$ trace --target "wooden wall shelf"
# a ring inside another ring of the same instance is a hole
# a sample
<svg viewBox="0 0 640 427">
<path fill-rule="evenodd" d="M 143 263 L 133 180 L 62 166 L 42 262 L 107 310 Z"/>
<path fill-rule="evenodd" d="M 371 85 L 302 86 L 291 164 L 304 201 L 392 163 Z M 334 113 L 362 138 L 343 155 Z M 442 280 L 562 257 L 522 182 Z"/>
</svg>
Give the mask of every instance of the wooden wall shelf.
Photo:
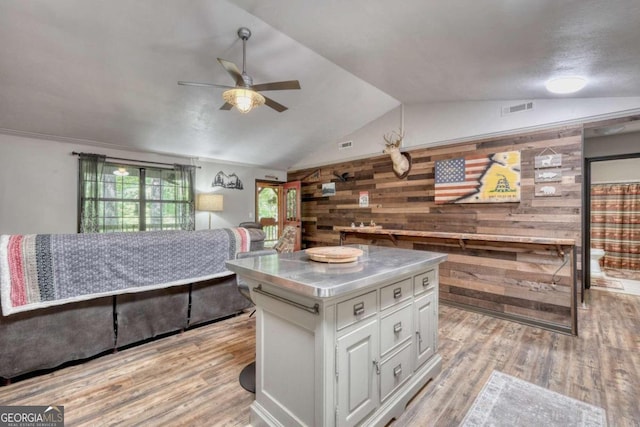
<svg viewBox="0 0 640 427">
<path fill-rule="evenodd" d="M 404 237 L 428 240 L 429 239 L 448 241 L 455 241 L 460 247 L 464 249 L 468 246 L 469 242 L 476 243 L 502 243 L 503 249 L 507 250 L 510 246 L 516 248 L 509 244 L 542 246 L 547 247 L 553 247 L 556 251 L 559 257 L 563 258 L 566 253 L 566 248 L 571 248 L 575 247 L 575 239 L 559 238 L 517 236 L 465 233 L 439 232 L 408 230 L 399 230 L 367 227 L 356 227 L 334 226 L 334 231 L 340 232 L 340 245 L 345 240 L 347 235 L 361 235 L 369 237 L 375 236 L 388 238 L 395 244 L 399 238 Z"/>
<path fill-rule="evenodd" d="M 525 292 L 512 289 L 506 291 L 506 286 L 498 282 L 501 277 L 509 277 L 514 269 L 526 271 L 529 267 L 521 267 L 505 266 L 509 263 L 504 260 L 504 273 L 494 273 L 496 282 L 489 286 L 493 290 L 488 293 L 486 280 L 478 280 L 478 285 L 457 283 L 458 286 L 465 286 L 470 291 L 478 291 L 474 296 L 478 302 L 469 304 L 470 299 L 465 297 L 464 302 L 456 301 L 456 296 L 443 291 L 440 298 L 445 302 L 533 325 L 571 334 L 577 335 L 577 275 L 576 244 L 575 239 L 487 234 L 444 232 L 358 227 L 334 226 L 333 230 L 340 233 L 340 245 L 346 243 L 348 237 L 372 240 L 382 239 L 390 241 L 397 246 L 403 241 L 430 246 L 449 248 L 458 252 L 499 252 L 514 253 L 525 257 L 535 253 L 560 258 L 562 264 L 558 267 L 534 269 L 527 272 L 533 282 L 545 283 L 556 292 L 557 288 L 556 278 L 561 269 L 569 269 L 563 275 L 564 287 L 568 288 L 569 298 L 567 305 L 570 310 L 570 324 L 558 324 L 544 314 L 548 306 L 540 305 L 554 300 L 556 296 L 542 297 L 543 291 Z M 518 298 L 530 301 L 530 308 L 526 313 L 508 312 L 505 305 L 497 303 L 512 291 Z M 479 264 L 486 264 L 487 270 L 500 270 L 500 261 L 494 263 L 481 261 L 486 255 L 477 255 Z M 441 281 L 446 284 L 448 279 L 459 282 L 459 280 L 444 277 Z M 461 262 L 451 269 L 460 269 Z M 539 310 L 540 318 L 534 314 Z M 450 256 L 450 260 L 455 260 L 455 256 Z M 481 294 L 489 299 L 484 300 Z"/>
</svg>

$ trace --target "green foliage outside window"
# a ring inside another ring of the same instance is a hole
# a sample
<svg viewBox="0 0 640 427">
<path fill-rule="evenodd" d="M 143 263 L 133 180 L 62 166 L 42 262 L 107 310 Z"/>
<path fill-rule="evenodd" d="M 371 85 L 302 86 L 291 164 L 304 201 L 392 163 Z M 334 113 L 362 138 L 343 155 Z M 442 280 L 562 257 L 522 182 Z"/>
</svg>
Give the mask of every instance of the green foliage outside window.
<svg viewBox="0 0 640 427">
<path fill-rule="evenodd" d="M 260 189 L 258 199 L 258 208 L 259 218 L 271 218 L 278 219 L 278 196 L 276 191 L 272 188 L 264 188 Z"/>
<path fill-rule="evenodd" d="M 102 181 L 98 183 L 98 227 L 100 232 L 141 231 L 160 230 L 181 230 L 180 209 L 188 209 L 194 202 L 187 197 L 191 192 L 180 191 L 178 187 L 184 185 L 179 180 L 176 171 L 169 169 L 154 168 L 105 163 Z M 112 173 L 121 168 L 127 169 L 128 175 L 122 176 Z M 91 200 L 90 195 L 86 194 L 84 199 Z"/>
</svg>

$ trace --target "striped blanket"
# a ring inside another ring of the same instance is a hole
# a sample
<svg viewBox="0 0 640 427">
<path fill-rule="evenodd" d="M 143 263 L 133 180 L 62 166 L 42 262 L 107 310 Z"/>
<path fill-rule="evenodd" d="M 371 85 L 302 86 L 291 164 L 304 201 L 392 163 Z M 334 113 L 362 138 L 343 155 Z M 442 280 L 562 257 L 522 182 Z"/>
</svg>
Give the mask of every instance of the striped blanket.
<svg viewBox="0 0 640 427">
<path fill-rule="evenodd" d="M 167 231 L 124 233 L 9 235 L 0 235 L 0 295 L 4 316 L 19 312 L 111 295 L 156 289 L 206 280 L 231 274 L 226 268 L 225 261 L 235 258 L 238 252 L 247 252 L 250 247 L 249 231 L 241 227 L 224 229 L 193 231 Z"/>
</svg>

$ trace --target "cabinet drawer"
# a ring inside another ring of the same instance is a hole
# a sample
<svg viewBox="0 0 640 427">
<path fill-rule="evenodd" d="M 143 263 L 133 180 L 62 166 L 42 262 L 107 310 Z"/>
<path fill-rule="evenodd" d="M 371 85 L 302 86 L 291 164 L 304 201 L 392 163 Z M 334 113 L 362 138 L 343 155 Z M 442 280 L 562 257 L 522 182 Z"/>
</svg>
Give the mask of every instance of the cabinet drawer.
<svg viewBox="0 0 640 427">
<path fill-rule="evenodd" d="M 377 313 L 376 305 L 376 290 L 368 293 L 337 304 L 337 329 L 339 330 L 351 325 L 361 320 L 369 317 Z"/>
<path fill-rule="evenodd" d="M 411 285 L 412 287 L 411 277 L 401 281 L 384 287 L 381 290 L 381 310 L 384 310 L 389 307 L 395 304 L 406 300 L 411 297 Z"/>
<path fill-rule="evenodd" d="M 381 356 L 384 357 L 396 346 L 408 339 L 412 337 L 412 333 L 413 329 L 412 324 L 412 305 L 410 304 L 381 319 L 380 328 L 380 334 Z"/>
<path fill-rule="evenodd" d="M 414 295 L 417 295 L 429 289 L 432 289 L 437 283 L 437 269 L 433 269 L 424 273 L 414 276 Z"/>
<path fill-rule="evenodd" d="M 411 342 L 381 365 L 380 378 L 380 394 L 382 403 L 386 399 L 398 388 L 404 383 L 407 378 L 411 376 L 413 368 L 411 362 L 412 354 L 411 347 L 412 349 Z"/>
</svg>

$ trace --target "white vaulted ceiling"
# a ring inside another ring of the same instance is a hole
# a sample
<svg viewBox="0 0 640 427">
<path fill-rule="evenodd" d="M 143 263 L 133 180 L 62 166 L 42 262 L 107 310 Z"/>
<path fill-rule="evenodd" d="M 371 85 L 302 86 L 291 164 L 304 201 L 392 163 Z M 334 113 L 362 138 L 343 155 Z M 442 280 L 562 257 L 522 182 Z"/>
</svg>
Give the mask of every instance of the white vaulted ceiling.
<svg viewBox="0 0 640 427">
<path fill-rule="evenodd" d="M 557 98 L 544 90 L 544 81 L 556 74 L 584 74 L 590 81 L 579 97 L 640 96 L 640 3 L 636 0 L 597 1 L 593 0 L 484 1 L 458 0 L 445 2 L 410 0 L 399 2 L 364 0 L 339 1 L 289 0 L 138 0 L 134 1 L 62 0 L 7 0 L 0 2 L 0 130 L 195 157 L 202 157 L 285 169 L 323 144 L 352 132 L 399 105 L 452 101 Z M 249 27 L 253 34 L 247 45 L 247 70 L 256 83 L 299 79 L 302 91 L 269 92 L 268 96 L 290 108 L 281 114 L 263 106 L 247 114 L 221 110 L 221 89 L 177 86 L 178 79 L 227 85 L 234 83 L 215 59 L 220 57 L 242 65 L 242 44 L 235 33 L 240 26 Z"/>
</svg>

